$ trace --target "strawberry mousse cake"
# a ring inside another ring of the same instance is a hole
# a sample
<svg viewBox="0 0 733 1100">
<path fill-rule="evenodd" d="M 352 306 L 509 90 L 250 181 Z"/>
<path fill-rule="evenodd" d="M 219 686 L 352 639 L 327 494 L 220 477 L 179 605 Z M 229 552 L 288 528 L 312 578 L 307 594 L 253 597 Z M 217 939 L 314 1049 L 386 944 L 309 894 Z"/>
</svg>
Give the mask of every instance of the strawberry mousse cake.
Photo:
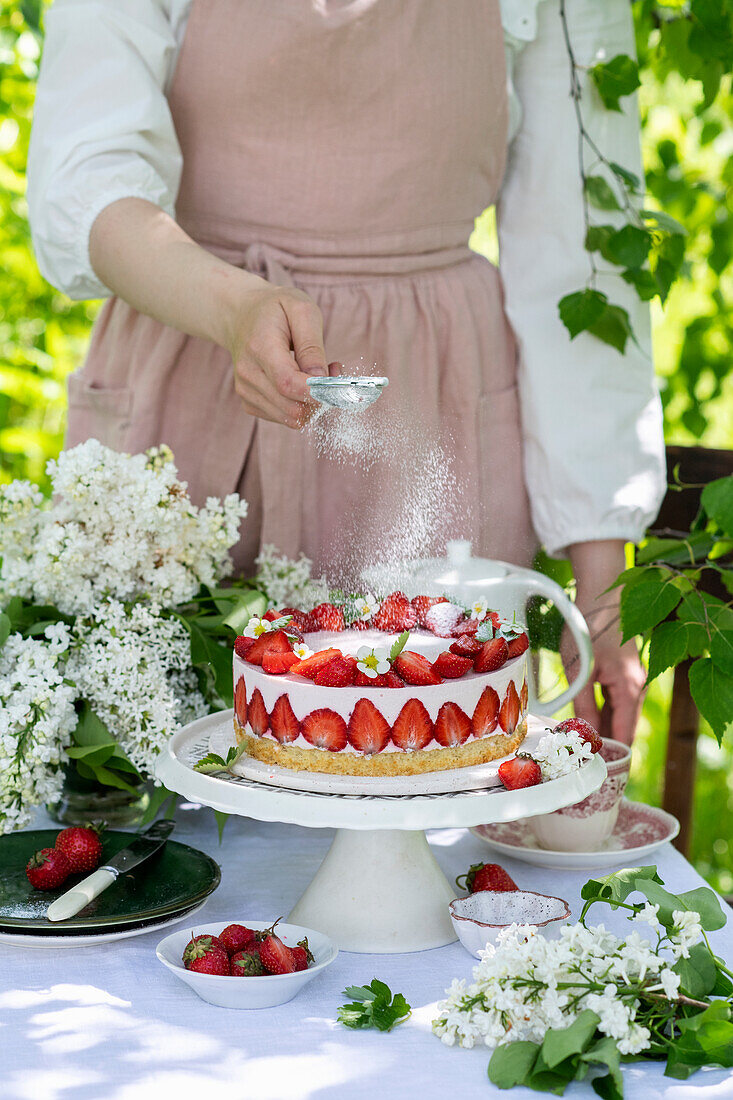
<svg viewBox="0 0 733 1100">
<path fill-rule="evenodd" d="M 362 776 L 412 775 L 484 763 L 510 754 L 525 737 L 528 696 L 526 670 L 528 639 L 522 630 L 503 621 L 480 600 L 470 609 L 442 598 L 419 596 L 410 601 L 402 592 L 393 592 L 380 602 L 370 595 L 322 604 L 309 611 L 287 607 L 250 620 L 245 633 L 236 639 L 233 659 L 235 736 L 252 758 L 291 769 Z"/>
</svg>

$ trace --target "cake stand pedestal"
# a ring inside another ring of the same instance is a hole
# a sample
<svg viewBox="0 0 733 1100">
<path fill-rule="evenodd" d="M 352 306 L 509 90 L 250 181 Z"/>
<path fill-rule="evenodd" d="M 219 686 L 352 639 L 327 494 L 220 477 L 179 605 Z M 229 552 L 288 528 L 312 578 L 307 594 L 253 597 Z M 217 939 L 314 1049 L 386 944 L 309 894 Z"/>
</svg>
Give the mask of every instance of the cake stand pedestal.
<svg viewBox="0 0 733 1100">
<path fill-rule="evenodd" d="M 606 765 L 598 753 L 581 768 L 562 778 L 522 790 L 508 791 L 495 783 L 499 761 L 480 766 L 485 788 L 419 794 L 421 777 L 405 777 L 405 795 L 364 794 L 366 780 L 354 778 L 354 794 L 329 792 L 329 776 L 323 774 L 321 791 L 277 787 L 277 768 L 272 768 L 268 783 L 226 773 L 207 775 L 194 771 L 192 766 L 212 749 L 221 754 L 222 744 L 234 743 L 231 710 L 200 719 L 177 732 L 158 759 L 156 774 L 161 783 L 191 800 L 227 813 L 318 828 L 336 828 L 336 837 L 315 876 L 287 919 L 328 934 L 345 951 L 391 954 L 439 947 L 456 940 L 447 906 L 457 893 L 440 869 L 426 840 L 424 829 L 464 827 L 510 821 L 549 812 L 577 802 L 599 788 L 606 776 Z M 545 722 L 530 718 L 525 746 L 528 752 L 546 729 Z M 477 768 L 466 768 L 467 778 L 476 783 Z M 434 774 L 424 784 L 435 788 Z M 455 783 L 455 771 L 443 773 Z M 315 774 L 309 773 L 307 781 L 312 788 Z"/>
</svg>

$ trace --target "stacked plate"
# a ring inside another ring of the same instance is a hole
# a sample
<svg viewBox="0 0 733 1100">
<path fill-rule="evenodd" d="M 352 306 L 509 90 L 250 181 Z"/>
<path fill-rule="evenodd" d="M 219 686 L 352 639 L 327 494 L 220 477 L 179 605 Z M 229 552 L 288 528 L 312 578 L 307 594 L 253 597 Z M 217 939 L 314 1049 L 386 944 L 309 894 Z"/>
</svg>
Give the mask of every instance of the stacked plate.
<svg viewBox="0 0 733 1100">
<path fill-rule="evenodd" d="M 160 852 L 128 874 L 122 876 L 73 918 L 55 924 L 47 920 L 45 914 L 51 902 L 84 876 L 74 876 L 54 891 L 42 892 L 32 888 L 25 874 L 25 867 L 32 854 L 41 848 L 54 846 L 58 830 L 31 830 L 0 837 L 0 942 L 29 947 L 77 947 L 160 930 L 192 916 L 202 907 L 207 897 L 220 883 L 220 867 L 207 854 L 170 839 Z M 135 833 L 107 831 L 103 838 L 102 864 L 131 842 Z"/>
</svg>

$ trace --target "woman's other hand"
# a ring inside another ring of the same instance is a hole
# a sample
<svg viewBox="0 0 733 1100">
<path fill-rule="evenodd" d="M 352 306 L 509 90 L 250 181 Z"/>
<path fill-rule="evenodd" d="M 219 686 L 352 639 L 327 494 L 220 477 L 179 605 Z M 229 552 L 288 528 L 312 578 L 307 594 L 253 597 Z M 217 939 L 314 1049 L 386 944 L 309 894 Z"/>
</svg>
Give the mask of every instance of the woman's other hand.
<svg viewBox="0 0 733 1100">
<path fill-rule="evenodd" d="M 644 694 L 645 673 L 640 661 L 636 643 L 633 639 L 622 645 L 619 610 L 620 589 L 607 590 L 625 568 L 624 543 L 620 540 L 600 540 L 573 545 L 569 551 L 575 574 L 577 587 L 576 603 L 588 622 L 593 644 L 595 663 L 590 680 L 574 700 L 575 713 L 596 727 L 602 736 L 631 744 L 635 734 Z M 573 677 L 573 668 L 577 666 L 577 652 L 567 631 L 562 638 L 561 653 L 569 678 Z M 600 685 L 604 701 L 600 712 L 595 700 L 594 684 Z"/>
</svg>

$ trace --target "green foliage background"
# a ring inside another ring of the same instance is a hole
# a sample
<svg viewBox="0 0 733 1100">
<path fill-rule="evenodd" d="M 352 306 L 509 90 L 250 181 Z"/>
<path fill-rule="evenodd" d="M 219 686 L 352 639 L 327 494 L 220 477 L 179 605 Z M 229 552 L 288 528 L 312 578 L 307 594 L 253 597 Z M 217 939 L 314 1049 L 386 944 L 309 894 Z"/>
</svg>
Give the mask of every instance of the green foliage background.
<svg viewBox="0 0 733 1100">
<path fill-rule="evenodd" d="M 731 9 L 729 0 L 634 0 L 641 82 L 640 94 L 647 190 L 658 205 L 684 225 L 688 232 L 682 276 L 671 291 L 664 309 L 653 303 L 655 357 L 661 385 L 668 442 L 733 448 L 733 375 L 730 368 L 733 345 L 733 96 L 726 58 L 730 57 Z M 25 168 L 42 35 L 41 24 L 45 0 L 0 0 L 0 393 L 0 482 L 23 476 L 45 485 L 44 462 L 60 450 L 65 427 L 65 377 L 81 362 L 97 303 L 73 303 L 45 282 L 35 266 L 26 217 Z M 693 858 L 701 872 L 722 890 L 733 892 L 733 855 L 727 838 L 733 837 L 733 754 L 703 730 L 699 743 Z M 636 749 L 630 796 L 660 802 L 671 675 L 667 672 L 649 690 Z M 493 252 L 490 212 L 479 221 L 473 243 L 480 251 Z"/>
</svg>

